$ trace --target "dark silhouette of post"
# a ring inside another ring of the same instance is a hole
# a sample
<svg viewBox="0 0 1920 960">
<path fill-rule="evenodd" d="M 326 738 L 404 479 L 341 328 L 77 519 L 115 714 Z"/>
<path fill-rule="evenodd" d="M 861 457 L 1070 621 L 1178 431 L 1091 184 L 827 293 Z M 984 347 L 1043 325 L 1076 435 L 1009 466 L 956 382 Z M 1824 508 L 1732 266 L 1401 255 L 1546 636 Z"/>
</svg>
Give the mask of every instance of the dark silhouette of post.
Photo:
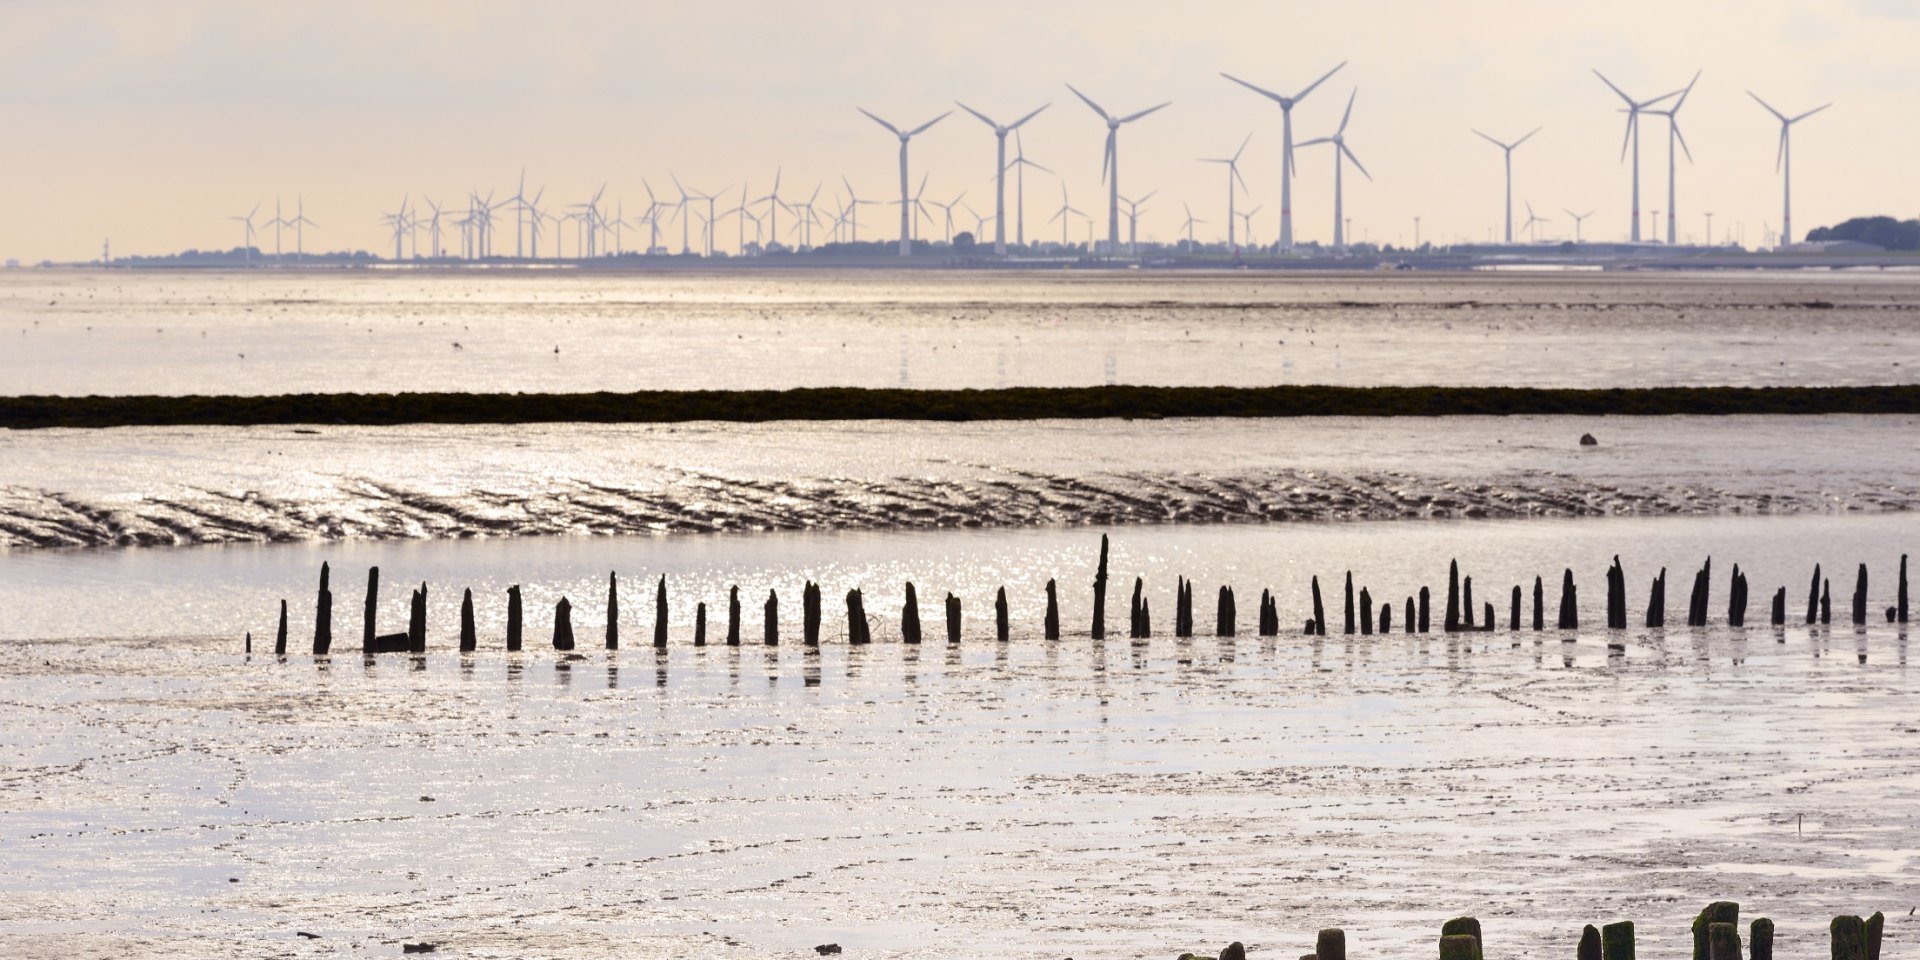
<svg viewBox="0 0 1920 960">
<path fill-rule="evenodd" d="M 1822 581 L 1820 564 L 1815 564 L 1809 591 L 1805 623 L 1810 625 L 1815 623 L 1818 613 L 1820 590 Z"/>
<path fill-rule="evenodd" d="M 606 616 L 605 649 L 610 650 L 617 650 L 619 645 L 618 632 L 618 618 L 619 612 L 617 586 L 617 573 L 610 571 L 607 601 Z"/>
<path fill-rule="evenodd" d="M 1773 598 L 1771 623 L 1775 626 L 1784 626 L 1786 619 L 1786 589 L 1783 585 L 1777 591 Z"/>
<path fill-rule="evenodd" d="M 860 591 L 856 588 L 849 590 L 846 599 L 848 622 L 848 641 L 850 645 L 860 646 L 870 643 L 869 628 L 864 610 L 864 602 Z"/>
<path fill-rule="evenodd" d="M 1772 947 L 1774 924 L 1769 918 L 1759 918 L 1751 921 L 1748 948 L 1749 960 L 1772 960 Z M 1784 586 L 1779 590 L 1784 598 Z"/>
<path fill-rule="evenodd" d="M 911 645 L 920 644 L 922 637 L 916 590 L 912 582 L 908 581 L 905 586 L 905 594 L 902 611 L 902 642 Z"/>
<path fill-rule="evenodd" d="M 1390 602 L 1385 602 L 1380 605 L 1378 631 L 1383 635 L 1391 633 L 1391 624 L 1392 606 Z"/>
<path fill-rule="evenodd" d="M 945 598 L 945 605 L 947 640 L 949 645 L 958 645 L 961 641 L 962 616 L 961 601 L 950 591 Z"/>
<path fill-rule="evenodd" d="M 1907 554 L 1902 554 L 1900 559 L 1897 590 L 1896 621 L 1903 624 L 1908 622 L 1909 604 L 1907 569 Z"/>
<path fill-rule="evenodd" d="M 1366 588 L 1362 587 L 1359 591 L 1358 602 L 1360 617 L 1360 633 L 1364 636 L 1371 635 L 1373 631 L 1372 603 L 1370 593 Z"/>
<path fill-rule="evenodd" d="M 323 561 L 316 603 L 315 629 L 312 652 L 316 655 L 329 655 L 332 636 L 332 595 L 330 589 L 330 569 L 328 564 Z"/>
<path fill-rule="evenodd" d="M 1645 624 L 1649 628 L 1664 628 L 1665 607 L 1666 570 L 1663 566 L 1651 584 Z"/>
<path fill-rule="evenodd" d="M 1583 929 L 1576 951 L 1576 960 L 1603 960 L 1600 930 L 1591 924 L 1587 924 Z"/>
<path fill-rule="evenodd" d="M 508 606 L 506 648 L 508 652 L 518 652 L 522 649 L 523 617 L 521 590 L 517 584 L 508 588 Z"/>
<path fill-rule="evenodd" d="M 1509 624 L 1509 632 L 1517 632 L 1521 630 L 1522 607 L 1523 603 L 1522 590 L 1518 584 L 1512 588 L 1510 603 Z"/>
<path fill-rule="evenodd" d="M 1443 625 L 1444 632 L 1450 633 L 1458 630 L 1460 618 L 1460 586 L 1457 559 L 1449 562 L 1447 603 Z"/>
<path fill-rule="evenodd" d="M 1632 921 L 1623 921 L 1604 925 L 1601 930 L 1603 960 L 1635 960 L 1635 928 Z"/>
<path fill-rule="evenodd" d="M 1858 567 L 1857 579 L 1852 601 L 1852 623 L 1857 626 L 1864 624 L 1866 620 L 1868 581 L 1868 574 L 1866 565 L 1862 562 Z"/>
<path fill-rule="evenodd" d="M 741 606 L 739 598 L 739 589 L 737 585 L 732 585 L 729 590 L 728 609 L 728 620 L 726 638 L 726 644 L 730 646 L 741 646 Z"/>
<path fill-rule="evenodd" d="M 376 647 L 376 626 L 379 578 L 379 568 L 374 566 L 369 568 L 363 620 L 363 653 L 374 654 Z"/>
<path fill-rule="evenodd" d="M 1470 630 L 1474 627 L 1475 609 L 1472 591 L 1472 576 L 1463 576 L 1461 582 L 1461 590 L 1460 625 L 1462 629 Z"/>
<path fill-rule="evenodd" d="M 1343 608 L 1343 635 L 1353 635 L 1355 631 L 1355 595 L 1352 575 L 1351 571 L 1346 571 L 1344 579 Z"/>
<path fill-rule="evenodd" d="M 473 606 L 472 590 L 464 587 L 461 608 L 459 650 L 464 653 L 474 652 L 477 648 L 477 636 Z"/>
<path fill-rule="evenodd" d="M 1430 633 L 1430 589 L 1423 585 L 1418 591 L 1418 609 L 1417 613 L 1418 625 L 1418 631 L 1421 635 Z"/>
<path fill-rule="evenodd" d="M 996 637 L 998 642 L 1004 643 L 1010 641 L 1009 607 L 1004 586 L 1000 586 L 996 592 L 995 607 Z"/>
<path fill-rule="evenodd" d="M 699 601 L 696 605 L 695 631 L 694 636 L 694 646 L 703 647 L 707 644 L 706 636 L 707 607 L 704 601 Z"/>
<path fill-rule="evenodd" d="M 1403 622 L 1403 630 L 1408 633 L 1416 633 L 1416 608 L 1414 598 L 1410 595 L 1405 602 Z"/>
<path fill-rule="evenodd" d="M 1557 628 L 1563 630 L 1578 628 L 1576 587 L 1571 569 L 1567 568 L 1564 572 L 1559 616 Z"/>
<path fill-rule="evenodd" d="M 288 628 L 288 607 L 286 599 L 281 599 L 280 604 L 275 646 L 275 657 L 284 657 L 286 653 L 286 647 Z"/>
<path fill-rule="evenodd" d="M 653 637 L 653 646 L 657 649 L 667 648 L 668 636 L 668 603 L 665 579 L 663 574 L 657 582 L 655 619 Z"/>
<path fill-rule="evenodd" d="M 1540 632 L 1544 630 L 1544 588 L 1542 578 L 1537 575 L 1533 586 L 1531 609 L 1531 627 L 1534 632 Z"/>
<path fill-rule="evenodd" d="M 1311 578 L 1311 586 L 1313 617 L 1312 622 L 1313 626 L 1312 635 L 1325 636 L 1325 615 L 1323 601 L 1319 583 L 1316 575 Z"/>
<path fill-rule="evenodd" d="M 1736 563 L 1733 568 L 1729 599 L 1728 618 L 1729 625 L 1735 627 L 1744 627 L 1745 617 L 1748 604 L 1748 585 L 1747 578 Z"/>
<path fill-rule="evenodd" d="M 424 581 L 412 597 L 412 607 L 408 635 L 408 649 L 410 653 L 419 654 L 426 652 L 426 615 L 427 585 Z"/>
<path fill-rule="evenodd" d="M 1218 599 L 1216 635 L 1222 637 L 1233 637 L 1236 632 L 1236 615 L 1235 600 L 1231 587 L 1223 585 L 1220 589 Z"/>
<path fill-rule="evenodd" d="M 1058 640 L 1060 636 L 1060 622 L 1056 581 L 1050 578 L 1046 585 L 1046 607 L 1044 617 L 1045 640 Z"/>
<path fill-rule="evenodd" d="M 779 641 L 778 628 L 778 603 L 777 592 L 770 588 L 764 608 L 764 646 L 777 646 Z"/>
<path fill-rule="evenodd" d="M 1130 600 L 1129 615 L 1129 636 L 1133 639 L 1139 639 L 1143 637 L 1142 603 L 1143 579 L 1137 576 L 1133 588 Z"/>
<path fill-rule="evenodd" d="M 567 598 L 563 597 L 556 603 L 552 643 L 554 648 L 561 651 L 572 651 L 575 645 L 571 620 L 571 604 Z"/>
<path fill-rule="evenodd" d="M 1105 635 L 1105 596 L 1108 580 L 1108 566 L 1109 544 L 1107 535 L 1102 535 L 1096 574 L 1093 586 L 1094 591 L 1091 635 L 1094 640 L 1103 640 Z"/>
<path fill-rule="evenodd" d="M 822 615 L 822 599 L 818 585 L 809 579 L 803 586 L 803 645 L 816 648 L 819 644 Z"/>
</svg>

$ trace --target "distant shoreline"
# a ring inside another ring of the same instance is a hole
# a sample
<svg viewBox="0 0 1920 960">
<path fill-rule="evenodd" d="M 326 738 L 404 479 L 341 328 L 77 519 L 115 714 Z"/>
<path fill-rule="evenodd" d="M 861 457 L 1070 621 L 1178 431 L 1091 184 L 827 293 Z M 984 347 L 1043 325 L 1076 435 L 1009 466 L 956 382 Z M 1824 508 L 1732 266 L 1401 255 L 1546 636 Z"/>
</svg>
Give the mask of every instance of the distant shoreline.
<svg viewBox="0 0 1920 960">
<path fill-rule="evenodd" d="M 1263 387 L 1188 387 L 1130 386 L 932 390 L 845 388 L 565 393 L 341 393 L 250 396 L 0 396 L 0 428 L 19 429 L 185 426 L 472 424 L 832 421 L 965 421 L 1073 419 L 1510 416 L 1521 415 L 1598 416 L 1920 414 L 1920 385 L 1797 387 L 1714 386 L 1598 389 L 1440 386 L 1360 387 L 1292 385 Z"/>
</svg>

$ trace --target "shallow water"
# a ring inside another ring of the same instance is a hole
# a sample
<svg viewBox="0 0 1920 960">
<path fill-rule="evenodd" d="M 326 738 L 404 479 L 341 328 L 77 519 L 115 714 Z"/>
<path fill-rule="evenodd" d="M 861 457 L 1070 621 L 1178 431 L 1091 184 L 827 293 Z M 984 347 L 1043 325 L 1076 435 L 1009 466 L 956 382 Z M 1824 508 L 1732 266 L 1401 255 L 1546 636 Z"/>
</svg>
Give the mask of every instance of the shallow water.
<svg viewBox="0 0 1920 960">
<path fill-rule="evenodd" d="M 1169 638 L 1171 570 L 1197 576 L 1203 632 L 1213 583 L 1282 587 L 1283 623 L 1298 622 L 1306 569 L 1332 576 L 1346 562 L 1396 593 L 1437 578 L 1448 551 L 1486 588 L 1545 558 L 1577 565 L 1591 599 L 1607 552 L 1625 547 L 1636 622 L 1649 564 L 1706 549 L 1751 571 L 1760 606 L 1777 578 L 1799 585 L 1811 558 L 1885 566 L 1920 525 L 1902 517 L 1302 525 L 1304 529 L 1163 527 L 1124 531 L 1115 539 L 1115 578 L 1147 572 L 1162 631 L 1148 642 L 1035 639 L 1033 583 L 1058 573 L 1072 623 L 1083 623 L 1092 541 L 1088 531 L 944 532 L 289 546 L 27 553 L 5 558 L 8 584 L 91 584 L 98 605 L 139 608 L 220 639 L 8 641 L 0 654 L 0 946 L 9 956 L 323 956 L 397 953 L 397 942 L 434 941 L 455 957 L 799 956 L 828 941 L 856 956 L 1139 957 L 1244 939 L 1256 954 L 1302 953 L 1320 926 L 1344 926 L 1356 955 L 1428 956 L 1441 920 L 1475 913 L 1501 956 L 1568 956 L 1583 923 L 1635 918 L 1646 955 L 1683 954 L 1689 918 L 1709 899 L 1731 898 L 1780 924 L 1780 956 L 1819 956 L 1830 915 L 1886 910 L 1892 956 L 1914 935 L 1905 914 L 1920 867 L 1913 845 L 1920 711 L 1906 634 L 1885 625 L 1691 630 L 1343 638 Z M 1016 584 L 1016 640 L 904 648 L 884 622 L 872 648 L 824 647 L 689 647 L 681 613 L 665 654 L 635 645 L 650 614 L 642 583 L 629 586 L 627 648 L 598 650 L 594 600 L 582 604 L 580 660 L 557 659 L 531 597 L 529 651 L 501 653 L 490 603 L 481 653 L 452 654 L 442 588 L 428 657 L 242 657 L 224 620 L 152 598 L 190 582 L 213 607 L 256 606 L 277 588 L 305 587 L 320 555 L 339 559 L 338 633 L 354 634 L 359 590 L 345 569 L 375 559 L 398 581 L 537 583 L 543 602 L 560 589 L 592 590 L 619 545 L 623 563 L 667 573 L 678 604 L 729 580 L 819 571 L 835 627 L 838 588 L 863 581 L 877 614 L 898 609 L 884 584 L 910 571 L 929 598 L 951 586 L 974 603 L 987 583 Z"/>
<path fill-rule="evenodd" d="M 1920 381 L 1920 275 L 1891 273 L 1492 275 L 1037 273 L 819 271 L 622 273 L 413 271 L 263 272 L 0 271 L 0 394 L 199 394 L 425 390 L 560 391 L 802 387 L 966 387 L 1099 385 L 1444 384 L 1605 387 L 1689 384 L 1882 384 Z"/>
</svg>

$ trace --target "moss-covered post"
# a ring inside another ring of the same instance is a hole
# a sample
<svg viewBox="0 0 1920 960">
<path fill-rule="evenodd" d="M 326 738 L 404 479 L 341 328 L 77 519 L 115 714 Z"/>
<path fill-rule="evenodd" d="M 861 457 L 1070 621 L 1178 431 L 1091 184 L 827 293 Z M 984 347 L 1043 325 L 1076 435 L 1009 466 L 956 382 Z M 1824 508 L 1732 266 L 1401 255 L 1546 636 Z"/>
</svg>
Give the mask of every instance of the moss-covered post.
<svg viewBox="0 0 1920 960">
<path fill-rule="evenodd" d="M 1472 936 L 1462 934 L 1442 935 L 1439 941 L 1439 960 L 1480 960 L 1478 939 Z"/>
<path fill-rule="evenodd" d="M 916 590 L 912 582 L 908 581 L 905 585 L 905 594 L 902 611 L 902 639 L 905 644 L 916 645 L 921 642 L 921 629 Z"/>
<path fill-rule="evenodd" d="M 460 629 L 459 650 L 465 654 L 477 650 L 477 635 L 474 614 L 472 592 L 470 588 L 464 588 L 460 614 Z"/>
<path fill-rule="evenodd" d="M 506 647 L 508 652 L 518 652 L 522 649 L 523 615 L 521 592 L 519 585 L 513 585 L 508 588 L 508 605 Z"/>
<path fill-rule="evenodd" d="M 1009 607 L 1004 586 L 1000 586 L 996 592 L 995 607 L 996 637 L 998 642 L 1005 643 L 1010 641 Z"/>
<path fill-rule="evenodd" d="M 1339 928 L 1327 928 L 1319 931 L 1316 938 L 1316 949 L 1315 954 L 1318 960 L 1346 960 L 1346 945 L 1344 931 Z"/>
<path fill-rule="evenodd" d="M 1442 928 L 1442 950 L 1444 955 L 1446 938 L 1454 936 L 1464 936 L 1472 939 L 1472 960 L 1484 960 L 1481 927 L 1477 919 L 1470 917 L 1458 917 L 1445 922 Z"/>
<path fill-rule="evenodd" d="M 1602 960 L 1601 936 L 1598 928 L 1591 924 L 1586 924 L 1583 929 L 1577 949 L 1577 960 Z"/>
<path fill-rule="evenodd" d="M 1881 912 L 1877 911 L 1864 921 L 1864 933 L 1866 960 L 1879 960 L 1881 952 L 1881 945 L 1884 922 L 1884 916 Z"/>
<path fill-rule="evenodd" d="M 1105 597 L 1108 581 L 1108 567 L 1109 543 L 1107 535 L 1102 534 L 1095 579 L 1093 583 L 1093 607 L 1091 631 L 1092 639 L 1103 640 L 1105 636 Z"/>
<path fill-rule="evenodd" d="M 1832 960 L 1867 960 L 1867 951 L 1865 923 L 1859 916 L 1835 916 L 1830 925 Z"/>
<path fill-rule="evenodd" d="M 1046 585 L 1046 605 L 1044 617 L 1044 629 L 1045 639 L 1051 641 L 1060 639 L 1060 621 L 1056 581 L 1050 577 Z"/>
<path fill-rule="evenodd" d="M 552 644 L 556 650 L 567 651 L 574 649 L 574 639 L 570 616 L 571 604 L 567 598 L 562 597 L 556 605 Z"/>
<path fill-rule="evenodd" d="M 1772 960 L 1772 947 L 1774 924 L 1769 918 L 1758 918 L 1751 922 L 1748 949 L 1750 960 Z"/>
<path fill-rule="evenodd" d="M 313 643 L 313 654 L 318 655 L 326 655 L 330 653 L 332 612 L 332 596 L 329 588 L 330 576 L 330 569 L 328 564 L 323 561 L 316 603 L 315 629 Z"/>
<path fill-rule="evenodd" d="M 1738 924 L 1739 907 L 1737 903 L 1725 901 L 1718 901 L 1709 904 L 1697 915 L 1692 924 L 1693 960 L 1710 960 L 1709 926 L 1716 923 Z"/>
<path fill-rule="evenodd" d="M 1708 925 L 1708 948 L 1709 960 L 1742 960 L 1740 940 L 1737 925 L 1730 922 L 1715 922 Z"/>
</svg>

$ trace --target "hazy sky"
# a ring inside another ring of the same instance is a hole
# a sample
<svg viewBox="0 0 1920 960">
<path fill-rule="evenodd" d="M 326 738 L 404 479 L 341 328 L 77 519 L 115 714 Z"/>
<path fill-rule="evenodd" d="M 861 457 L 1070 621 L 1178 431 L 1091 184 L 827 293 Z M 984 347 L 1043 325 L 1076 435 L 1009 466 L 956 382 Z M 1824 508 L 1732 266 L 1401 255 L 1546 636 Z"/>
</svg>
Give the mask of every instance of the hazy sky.
<svg viewBox="0 0 1920 960">
<path fill-rule="evenodd" d="M 1680 118 L 1696 162 L 1680 164 L 1681 233 L 1703 236 L 1705 210 L 1757 243 L 1764 220 L 1779 228 L 1780 182 L 1774 168 L 1777 123 L 1745 95 L 1749 87 L 1792 114 L 1835 100 L 1834 108 L 1794 128 L 1796 230 L 1866 213 L 1920 214 L 1920 0 L 1515 2 L 1032 2 L 568 2 L 384 0 L 380 2 L 109 2 L 9 0 L 0 5 L 0 258 L 91 258 L 109 236 L 117 253 L 237 246 L 241 230 L 224 216 L 305 196 L 309 249 L 384 248 L 379 216 L 407 195 L 458 205 L 469 187 L 509 194 L 523 164 L 550 204 L 581 200 L 603 181 L 630 218 L 644 208 L 643 176 L 662 192 L 670 170 L 697 189 L 765 192 L 778 165 L 790 196 L 847 175 L 865 196 L 895 193 L 895 140 L 853 108 L 914 125 L 962 101 L 1006 119 L 1051 101 L 1027 130 L 1027 155 L 1062 174 L 1075 204 L 1105 224 L 1101 122 L 1062 85 L 1068 81 L 1118 112 L 1172 100 L 1173 106 L 1121 131 L 1121 192 L 1159 191 L 1140 221 L 1143 236 L 1174 239 L 1190 203 L 1206 237 L 1225 233 L 1224 172 L 1194 158 L 1223 155 L 1254 133 L 1242 164 L 1262 243 L 1277 234 L 1280 113 L 1271 103 L 1220 78 L 1222 69 L 1286 92 L 1346 59 L 1350 64 L 1294 111 L 1299 140 L 1330 132 L 1351 89 L 1360 92 L 1347 139 L 1375 179 L 1347 174 L 1346 203 L 1356 239 L 1409 242 L 1418 215 L 1424 239 L 1485 238 L 1500 222 L 1500 152 L 1468 131 L 1474 126 L 1503 139 L 1546 128 L 1516 154 L 1516 208 L 1529 199 L 1555 235 L 1572 233 L 1564 208 L 1597 211 L 1584 228 L 1589 239 L 1625 236 L 1630 172 L 1619 160 L 1624 119 L 1594 66 L 1637 96 L 1654 96 L 1705 72 Z M 958 195 L 990 213 L 993 136 L 979 121 L 957 112 L 913 144 L 914 178 L 930 172 L 929 198 Z M 1299 152 L 1295 202 L 1299 239 L 1330 239 L 1332 153 L 1322 146 Z M 1666 209 L 1666 124 L 1650 119 L 1643 138 L 1643 210 Z M 1058 180 L 1028 175 L 1028 236 L 1060 234 L 1042 225 L 1060 203 Z M 863 240 L 895 232 L 886 210 L 863 210 Z"/>
</svg>

